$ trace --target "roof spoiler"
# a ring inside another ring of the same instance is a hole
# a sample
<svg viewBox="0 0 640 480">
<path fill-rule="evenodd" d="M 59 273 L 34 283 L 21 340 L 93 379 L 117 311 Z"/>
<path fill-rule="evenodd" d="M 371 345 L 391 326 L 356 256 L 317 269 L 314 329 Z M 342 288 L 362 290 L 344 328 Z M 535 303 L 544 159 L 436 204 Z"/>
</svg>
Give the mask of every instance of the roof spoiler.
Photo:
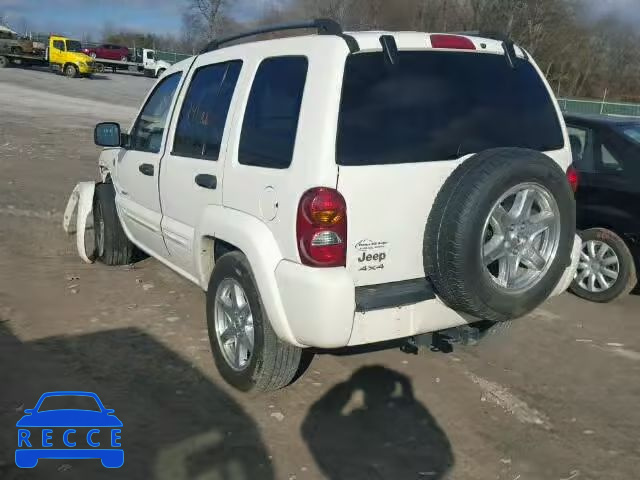
<svg viewBox="0 0 640 480">
<path fill-rule="evenodd" d="M 463 31 L 461 32 L 451 32 L 454 34 L 486 38 L 501 41 L 505 56 L 511 68 L 516 68 L 515 61 L 516 56 L 515 48 L 515 44 L 509 36 L 501 32 L 481 31 Z M 528 60 L 528 56 L 526 52 L 522 50 L 525 59 Z"/>
</svg>

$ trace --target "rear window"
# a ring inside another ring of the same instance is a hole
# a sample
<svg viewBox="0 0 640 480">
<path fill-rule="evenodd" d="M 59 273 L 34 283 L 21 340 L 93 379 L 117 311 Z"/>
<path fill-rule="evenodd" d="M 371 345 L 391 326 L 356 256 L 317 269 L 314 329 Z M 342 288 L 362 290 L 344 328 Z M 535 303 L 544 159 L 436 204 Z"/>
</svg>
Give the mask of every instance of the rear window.
<svg viewBox="0 0 640 480">
<path fill-rule="evenodd" d="M 532 64 L 522 59 L 515 59 L 516 68 L 512 69 L 503 55 L 429 51 L 417 52 L 399 52 L 399 63 L 393 67 L 386 64 L 381 52 L 356 54 L 348 57 L 346 62 L 337 139 L 337 162 L 342 165 L 396 164 L 445 160 L 495 147 L 519 147 L 542 151 L 555 150 L 564 147 L 563 136 L 555 108 L 545 87 Z"/>
<path fill-rule="evenodd" d="M 640 124 L 628 124 L 624 125 L 621 125 L 617 128 L 619 132 L 621 132 L 627 139 L 632 141 L 637 144 L 640 144 Z"/>
</svg>

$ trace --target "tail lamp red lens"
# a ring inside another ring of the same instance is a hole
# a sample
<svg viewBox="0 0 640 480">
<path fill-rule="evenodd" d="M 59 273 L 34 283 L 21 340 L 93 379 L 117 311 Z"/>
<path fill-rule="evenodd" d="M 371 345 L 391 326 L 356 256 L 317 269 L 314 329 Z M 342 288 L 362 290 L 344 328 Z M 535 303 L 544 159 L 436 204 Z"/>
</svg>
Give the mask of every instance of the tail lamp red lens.
<svg viewBox="0 0 640 480">
<path fill-rule="evenodd" d="M 572 166 L 570 166 L 567 170 L 566 174 L 567 178 L 568 181 L 571 188 L 574 193 L 577 191 L 579 184 L 579 176 L 577 170 Z"/>
<path fill-rule="evenodd" d="M 347 231 L 347 217 L 345 200 L 337 190 L 325 187 L 316 187 L 305 192 L 300 199 L 297 216 L 297 239 L 299 254 L 303 264 L 318 267 L 346 266 Z"/>
<path fill-rule="evenodd" d="M 468 38 L 456 35 L 438 34 L 429 35 L 430 37 L 432 48 L 455 49 L 472 50 L 476 50 L 476 48 L 472 41 Z"/>
</svg>

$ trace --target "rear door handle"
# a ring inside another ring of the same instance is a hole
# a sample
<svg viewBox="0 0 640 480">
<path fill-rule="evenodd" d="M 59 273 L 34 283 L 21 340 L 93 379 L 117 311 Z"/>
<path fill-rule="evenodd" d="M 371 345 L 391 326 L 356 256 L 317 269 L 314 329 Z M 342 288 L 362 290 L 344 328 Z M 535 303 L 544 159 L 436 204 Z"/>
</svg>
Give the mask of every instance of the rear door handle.
<svg viewBox="0 0 640 480">
<path fill-rule="evenodd" d="M 144 163 L 139 165 L 139 171 L 143 174 L 149 176 L 153 176 L 154 174 L 154 166 L 151 164 L 149 164 Z"/>
<path fill-rule="evenodd" d="M 201 187 L 209 189 L 216 189 L 217 185 L 217 177 L 214 175 L 200 174 L 195 177 L 195 183 Z"/>
</svg>

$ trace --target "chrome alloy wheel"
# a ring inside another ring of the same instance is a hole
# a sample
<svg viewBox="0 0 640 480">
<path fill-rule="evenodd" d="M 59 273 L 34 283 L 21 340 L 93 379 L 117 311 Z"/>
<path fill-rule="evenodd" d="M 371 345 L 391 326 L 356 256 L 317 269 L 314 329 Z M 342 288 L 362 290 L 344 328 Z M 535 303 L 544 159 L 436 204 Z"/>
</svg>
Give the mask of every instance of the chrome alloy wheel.
<svg viewBox="0 0 640 480">
<path fill-rule="evenodd" d="M 617 280 L 620 270 L 620 262 L 618 257 L 614 250 L 607 244 L 601 241 L 593 240 L 589 240 L 583 243 L 575 279 L 578 285 L 588 292 L 597 293 L 607 290 L 613 286 Z"/>
<path fill-rule="evenodd" d="M 561 234 L 561 222 L 559 209 L 556 200 L 548 190 L 538 183 L 522 183 L 511 188 L 495 203 L 485 222 L 481 242 L 481 256 L 485 273 L 500 287 L 512 293 L 526 291 L 536 285 L 546 274 L 556 256 Z"/>
<path fill-rule="evenodd" d="M 214 308 L 215 322 L 215 332 L 217 340 L 226 362 L 234 371 L 242 371 L 249 365 L 254 346 L 254 329 L 252 312 L 245 292 L 241 285 L 234 279 L 226 278 L 219 285 L 216 292 Z"/>
</svg>

